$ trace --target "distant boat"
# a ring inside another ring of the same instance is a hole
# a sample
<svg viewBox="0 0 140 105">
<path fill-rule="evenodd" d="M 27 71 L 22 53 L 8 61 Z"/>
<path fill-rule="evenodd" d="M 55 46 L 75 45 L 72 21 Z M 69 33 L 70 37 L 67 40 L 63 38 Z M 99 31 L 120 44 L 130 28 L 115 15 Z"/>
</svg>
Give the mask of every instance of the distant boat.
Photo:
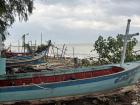
<svg viewBox="0 0 140 105">
<path fill-rule="evenodd" d="M 11 45 L 6 49 L 2 50 L 2 56 L 6 58 L 9 58 L 19 56 L 29 56 L 33 55 L 33 52 L 30 46 L 28 45 L 30 44 L 25 44 L 26 49 L 27 47 L 27 52 L 13 52 L 9 49 L 11 49 Z M 18 45 L 17 47 L 19 47 Z M 24 47 L 24 49 L 25 49 L 25 48 Z"/>
<path fill-rule="evenodd" d="M 50 45 L 51 47 L 51 41 L 49 41 L 48 44 L 47 48 L 44 50 L 40 52 L 33 55 L 24 55 L 24 54 L 19 56 L 15 56 L 10 58 L 7 58 L 6 62 L 6 66 L 7 68 L 12 67 L 18 67 L 21 66 L 19 67 L 23 66 L 27 65 L 25 66 L 29 65 L 38 64 L 42 63 L 41 59 L 46 56 L 46 54 L 49 50 Z"/>
<path fill-rule="evenodd" d="M 47 70 L 43 70 L 39 72 L 38 71 L 23 73 L 15 73 L 6 75 L 4 72 L 0 72 L 0 102 L 9 102 L 16 101 L 35 100 L 58 97 L 61 97 L 77 95 L 81 95 L 95 93 L 102 93 L 105 91 L 116 89 L 134 84 L 139 80 L 140 80 L 140 62 L 123 63 L 124 59 L 123 60 L 124 56 L 123 54 L 121 64 L 115 64 L 107 65 L 92 67 L 83 67 L 67 69 L 61 69 L 49 71 Z M 129 29 L 130 20 L 129 19 L 127 27 L 128 25 L 127 30 Z M 128 44 L 123 44 L 126 45 Z"/>
<path fill-rule="evenodd" d="M 3 55 L 7 58 L 9 58 L 17 56 L 28 56 L 32 54 L 30 53 L 26 53 L 22 52 L 18 53 L 20 52 L 15 52 L 7 51 L 3 50 Z"/>
</svg>

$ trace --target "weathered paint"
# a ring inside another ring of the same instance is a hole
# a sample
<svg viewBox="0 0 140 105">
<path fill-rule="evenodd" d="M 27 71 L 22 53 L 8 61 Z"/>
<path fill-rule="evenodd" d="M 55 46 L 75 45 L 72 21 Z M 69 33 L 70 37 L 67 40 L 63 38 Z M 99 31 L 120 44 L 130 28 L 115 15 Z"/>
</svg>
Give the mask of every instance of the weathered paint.
<svg viewBox="0 0 140 105">
<path fill-rule="evenodd" d="M 0 90 L 0 102 L 15 101 L 32 100 L 48 98 L 66 96 L 75 95 L 91 93 L 102 92 L 107 90 L 114 89 L 130 85 L 136 83 L 137 81 L 140 77 L 140 69 L 139 62 L 137 63 L 131 63 L 127 64 L 124 66 L 125 70 L 124 71 L 108 75 L 101 76 L 97 77 L 88 78 L 73 80 L 64 81 L 51 83 L 43 83 L 38 85 L 36 84 L 27 85 L 23 86 L 17 86 L 1 87 Z"/>
<path fill-rule="evenodd" d="M 6 59 L 5 58 L 1 58 L 0 56 L 0 75 L 2 75 L 6 74 L 5 66 L 7 65 L 5 65 Z"/>
<path fill-rule="evenodd" d="M 31 75 L 30 74 L 27 78 L 27 76 L 20 76 L 20 73 L 13 76 L 4 77 L 6 78 L 4 80 L 0 80 L 0 86 L 9 86 L 14 85 L 16 86 L 25 84 L 27 85 L 32 83 L 36 84 L 45 83 L 58 82 L 71 80 L 80 79 L 95 77 L 100 76 L 107 75 L 119 72 L 123 70 L 123 68 L 113 66 L 108 68 L 103 68 L 100 70 L 91 68 L 88 70 L 87 68 L 87 71 L 83 71 L 83 69 L 80 73 L 80 70 L 77 72 L 74 71 L 70 73 L 69 72 L 68 70 L 64 72 L 61 72 L 61 74 L 56 72 L 55 75 L 48 75 L 46 71 L 43 75 L 40 71 L 40 73 L 35 73 Z M 26 74 L 28 74 L 27 72 Z"/>
</svg>

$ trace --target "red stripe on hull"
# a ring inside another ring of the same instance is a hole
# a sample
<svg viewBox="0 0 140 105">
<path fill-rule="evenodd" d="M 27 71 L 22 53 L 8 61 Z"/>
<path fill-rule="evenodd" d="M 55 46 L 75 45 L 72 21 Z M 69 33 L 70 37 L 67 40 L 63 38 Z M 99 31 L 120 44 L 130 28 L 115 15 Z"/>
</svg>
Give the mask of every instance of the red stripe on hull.
<svg viewBox="0 0 140 105">
<path fill-rule="evenodd" d="M 118 67 L 114 67 L 110 69 L 109 69 L 93 71 L 82 72 L 70 74 L 57 75 L 51 76 L 35 76 L 31 78 L 26 78 L 6 80 L 0 80 L 0 87 L 4 86 L 19 85 L 27 85 L 32 83 L 36 84 L 45 83 L 57 82 L 70 80 L 71 78 L 71 80 L 74 79 L 81 79 L 95 77 L 100 76 L 107 75 L 119 72 L 123 70 L 123 69 Z"/>
</svg>

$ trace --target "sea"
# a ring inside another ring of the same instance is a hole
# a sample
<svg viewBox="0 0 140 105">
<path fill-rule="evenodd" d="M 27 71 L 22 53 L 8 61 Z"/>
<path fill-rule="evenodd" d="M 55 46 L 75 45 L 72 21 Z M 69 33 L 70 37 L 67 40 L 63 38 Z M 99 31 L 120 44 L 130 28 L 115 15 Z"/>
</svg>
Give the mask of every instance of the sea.
<svg viewBox="0 0 140 105">
<path fill-rule="evenodd" d="M 82 43 L 78 44 L 64 44 L 66 45 L 62 44 L 57 44 L 56 46 L 61 49 L 57 50 L 55 49 L 54 51 L 57 56 L 57 52 L 58 52 L 60 56 L 67 57 L 71 57 L 71 58 L 75 57 L 80 58 L 89 58 L 93 56 L 98 56 L 98 55 L 94 50 L 93 52 L 94 46 L 92 43 Z M 52 49 L 50 49 L 50 53 L 53 53 Z"/>
<path fill-rule="evenodd" d="M 92 43 L 81 43 L 77 44 L 56 44 L 56 46 L 57 48 L 50 48 L 50 50 L 49 54 L 51 55 L 55 54 L 53 55 L 58 55 L 66 57 L 71 57 L 71 58 L 75 57 L 83 59 L 84 58 L 89 58 L 93 57 L 94 58 L 98 58 L 98 54 L 97 53 L 94 49 L 94 44 Z M 136 54 L 140 54 L 140 51 L 137 50 L 140 50 L 140 42 L 134 47 L 134 51 L 139 51 L 137 52 L 136 53 Z M 59 48 L 61 49 L 57 50 L 55 49 Z"/>
<path fill-rule="evenodd" d="M 74 44 L 73 43 L 69 44 L 56 44 L 52 47 L 50 47 L 49 51 L 49 55 L 52 56 L 71 57 L 71 58 L 76 57 L 81 59 L 86 58 L 92 58 L 90 57 L 98 58 L 98 55 L 96 51 L 94 51 L 94 44 L 92 43 L 78 43 Z M 17 47 L 12 46 L 11 49 L 11 51 L 16 52 L 23 52 L 23 48 Z M 134 47 L 134 51 L 138 51 L 137 54 L 140 54 L 140 51 L 137 50 L 140 50 L 140 42 Z"/>
</svg>

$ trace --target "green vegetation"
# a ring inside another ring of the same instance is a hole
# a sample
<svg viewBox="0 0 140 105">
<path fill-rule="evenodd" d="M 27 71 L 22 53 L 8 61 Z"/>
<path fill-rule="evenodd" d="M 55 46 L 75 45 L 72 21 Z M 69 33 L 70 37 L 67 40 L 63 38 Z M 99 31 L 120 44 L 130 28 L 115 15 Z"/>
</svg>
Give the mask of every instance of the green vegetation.
<svg viewBox="0 0 140 105">
<path fill-rule="evenodd" d="M 19 20 L 22 21 L 22 20 L 26 21 L 28 20 L 28 16 L 32 13 L 33 9 L 33 0 L 0 0 L 0 36 L 1 34 L 4 41 L 6 39 L 6 35 L 10 34 L 7 32 L 7 28 L 10 27 L 15 21 L 17 16 L 18 18 L 19 16 Z"/>
<path fill-rule="evenodd" d="M 105 39 L 101 36 L 100 35 L 97 41 L 96 40 L 94 45 L 95 49 L 94 50 L 99 54 L 99 58 L 98 60 L 100 64 L 113 63 L 119 63 L 121 59 L 121 55 L 123 44 L 123 37 L 122 35 L 117 35 L 116 38 L 110 37 L 109 37 L 106 39 Z M 136 60 L 136 56 L 133 53 L 134 46 L 136 46 L 137 42 L 138 42 L 136 38 L 130 38 L 128 41 L 126 53 L 126 57 L 125 62 L 128 62 Z"/>
<path fill-rule="evenodd" d="M 89 66 L 90 65 L 90 61 L 87 59 L 82 59 L 81 61 L 81 65 L 84 66 Z"/>
<path fill-rule="evenodd" d="M 113 63 L 120 63 L 121 57 L 121 53 L 123 45 L 123 37 L 122 35 L 118 35 L 114 38 L 110 36 L 107 38 L 106 39 L 101 36 L 99 36 L 97 40 L 96 40 L 94 44 L 94 49 L 92 50 L 97 52 L 99 56 L 98 60 L 90 59 L 82 59 L 82 61 L 81 61 L 83 66 L 96 65 L 108 64 Z M 138 42 L 136 38 L 130 38 L 128 41 L 127 47 L 126 54 L 125 62 L 129 62 L 133 61 L 140 60 L 140 57 L 137 55 L 133 53 L 134 47 L 136 46 L 137 42 Z"/>
</svg>

